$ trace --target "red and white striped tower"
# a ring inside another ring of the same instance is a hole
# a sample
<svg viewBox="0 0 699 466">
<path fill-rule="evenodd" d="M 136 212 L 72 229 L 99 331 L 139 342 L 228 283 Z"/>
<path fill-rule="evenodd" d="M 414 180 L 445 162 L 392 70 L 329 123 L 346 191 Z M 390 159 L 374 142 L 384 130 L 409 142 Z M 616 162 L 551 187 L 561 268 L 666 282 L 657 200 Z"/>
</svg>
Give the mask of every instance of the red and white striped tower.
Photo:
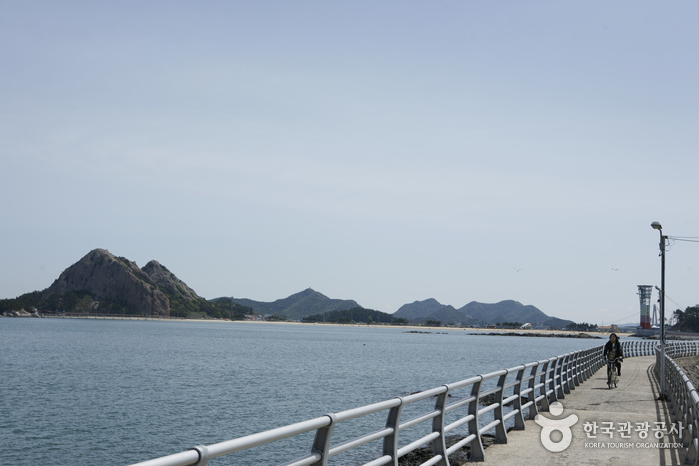
<svg viewBox="0 0 699 466">
<path fill-rule="evenodd" d="M 642 329 L 651 329 L 650 312 L 650 304 L 653 286 L 647 285 L 638 285 L 638 293 L 640 300 L 640 323 Z"/>
</svg>

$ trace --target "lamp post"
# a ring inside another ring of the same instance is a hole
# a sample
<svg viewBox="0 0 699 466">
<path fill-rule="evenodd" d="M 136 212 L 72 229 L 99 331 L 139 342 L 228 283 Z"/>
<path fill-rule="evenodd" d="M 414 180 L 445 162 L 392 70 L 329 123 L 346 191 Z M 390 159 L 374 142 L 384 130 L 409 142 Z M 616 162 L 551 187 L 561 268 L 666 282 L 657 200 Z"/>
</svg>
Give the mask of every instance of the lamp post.
<svg viewBox="0 0 699 466">
<path fill-rule="evenodd" d="M 659 400 L 666 400 L 667 398 L 665 391 L 665 308 L 665 245 L 667 237 L 662 235 L 662 227 L 660 223 L 656 221 L 651 224 L 653 229 L 659 230 L 660 235 L 661 269 L 660 305 L 660 332 L 661 354 L 661 378 L 661 383 Z"/>
</svg>

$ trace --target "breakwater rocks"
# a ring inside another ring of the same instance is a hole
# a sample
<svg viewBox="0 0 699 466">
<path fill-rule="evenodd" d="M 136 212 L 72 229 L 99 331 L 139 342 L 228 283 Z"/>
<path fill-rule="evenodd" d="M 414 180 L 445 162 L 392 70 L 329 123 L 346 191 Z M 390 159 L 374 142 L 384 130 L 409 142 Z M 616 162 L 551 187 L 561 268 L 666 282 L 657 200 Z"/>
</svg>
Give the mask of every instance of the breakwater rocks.
<svg viewBox="0 0 699 466">
<path fill-rule="evenodd" d="M 690 356 L 686 357 L 674 358 L 675 362 L 681 367 L 691 382 L 695 387 L 699 387 L 699 356 Z"/>
<path fill-rule="evenodd" d="M 585 333 L 569 334 L 547 333 L 516 332 L 490 332 L 488 333 L 481 332 L 477 333 L 471 333 L 468 335 L 477 335 L 500 336 L 534 337 L 555 338 L 565 338 L 588 339 L 603 339 L 606 337 L 592 335 Z"/>
<path fill-rule="evenodd" d="M 434 454 L 432 444 L 415 450 L 400 458 L 398 462 L 399 466 L 419 466 L 429 459 L 433 458 Z M 449 456 L 449 464 L 455 466 L 462 466 L 469 464 L 471 445 L 467 445 Z M 465 436 L 457 435 L 452 436 L 447 436 L 445 440 L 447 449 L 465 438 Z M 494 443 L 494 436 L 485 433 L 482 437 L 484 449 Z"/>
</svg>

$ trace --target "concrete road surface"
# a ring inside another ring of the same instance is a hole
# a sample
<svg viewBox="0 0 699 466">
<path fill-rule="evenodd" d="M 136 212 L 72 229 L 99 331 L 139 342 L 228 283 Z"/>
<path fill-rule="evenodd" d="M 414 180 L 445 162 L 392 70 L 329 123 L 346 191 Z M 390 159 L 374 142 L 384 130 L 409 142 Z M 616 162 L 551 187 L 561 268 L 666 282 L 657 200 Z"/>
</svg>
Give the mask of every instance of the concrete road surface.
<svg viewBox="0 0 699 466">
<path fill-rule="evenodd" d="M 659 394 L 659 383 L 654 372 L 655 356 L 629 358 L 624 361 L 618 388 L 609 390 L 606 384 L 606 366 L 600 370 L 560 401 L 564 411 L 556 416 L 554 410 L 539 414 L 551 421 L 552 426 L 542 442 L 542 427 L 534 421 L 526 421 L 526 429 L 522 431 L 510 431 L 508 443 L 492 445 L 485 450 L 485 465 L 535 465 L 539 466 L 570 465 L 648 466 L 683 464 L 686 450 L 681 445 L 680 425 L 672 422 L 665 403 L 657 401 Z M 561 449 L 568 442 L 561 432 L 570 424 L 571 439 L 568 448 Z M 549 450 L 544 447 L 548 437 Z M 555 430 L 557 425 L 562 430 Z"/>
</svg>

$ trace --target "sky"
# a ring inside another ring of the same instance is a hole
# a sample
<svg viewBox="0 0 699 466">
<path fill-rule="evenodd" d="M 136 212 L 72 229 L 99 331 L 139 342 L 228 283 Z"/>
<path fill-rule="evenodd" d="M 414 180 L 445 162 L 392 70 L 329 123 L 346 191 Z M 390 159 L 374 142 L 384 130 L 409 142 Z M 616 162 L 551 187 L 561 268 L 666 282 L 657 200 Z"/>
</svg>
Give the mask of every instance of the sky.
<svg viewBox="0 0 699 466">
<path fill-rule="evenodd" d="M 0 300 L 47 288 L 66 269 L 93 249 L 102 248 L 142 265 L 156 259 L 206 299 L 227 296 L 273 302 L 309 287 L 333 299 L 353 299 L 364 307 L 391 313 L 406 303 L 431 298 L 458 308 L 472 301 L 491 303 L 512 299 L 563 319 L 601 324 L 638 322 L 637 285 L 660 285 L 659 233 L 649 225 L 658 220 L 669 237 L 699 237 L 699 3 L 691 1 L 533 2 L 291 1 L 123 1 L 117 2 L 4 0 L 0 8 Z M 672 240 L 666 256 L 666 313 L 699 303 L 699 243 Z"/>
</svg>

